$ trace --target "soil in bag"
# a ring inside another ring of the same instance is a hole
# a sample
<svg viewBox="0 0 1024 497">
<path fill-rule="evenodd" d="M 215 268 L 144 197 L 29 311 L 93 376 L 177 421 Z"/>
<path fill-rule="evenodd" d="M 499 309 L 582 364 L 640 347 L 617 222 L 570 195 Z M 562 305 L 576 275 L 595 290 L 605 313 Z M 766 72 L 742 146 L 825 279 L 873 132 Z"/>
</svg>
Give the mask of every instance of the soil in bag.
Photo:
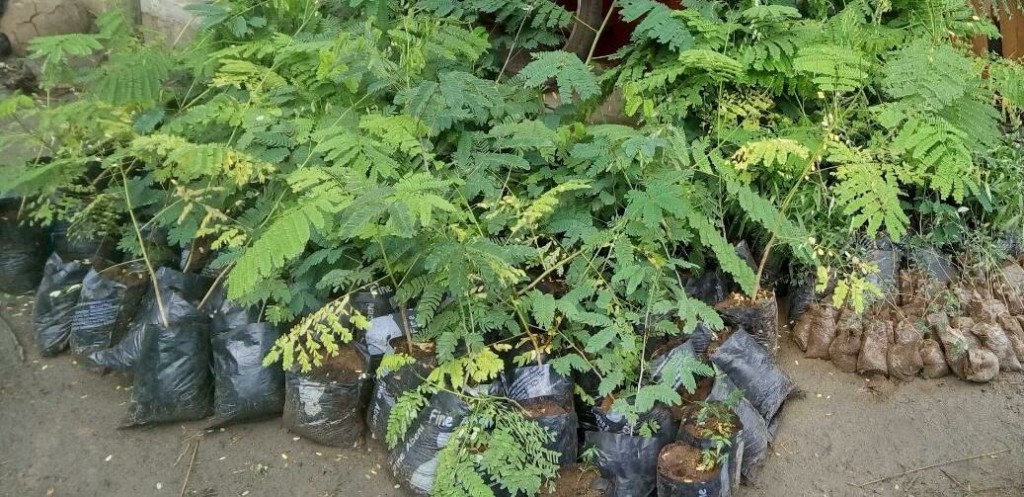
<svg viewBox="0 0 1024 497">
<path fill-rule="evenodd" d="M 657 462 L 660 449 L 671 441 L 660 437 L 652 437 L 648 438 L 623 434 L 606 432 L 586 432 L 585 439 L 587 448 L 596 448 L 596 459 L 595 464 L 603 477 L 610 481 L 611 487 L 606 494 L 609 497 L 649 497 L 655 494 L 657 487 Z"/>
<path fill-rule="evenodd" d="M 362 418 L 373 383 L 368 371 L 369 357 L 365 350 L 355 343 L 342 346 L 336 356 L 324 359 L 324 364 L 305 374 L 290 372 L 286 375 L 286 398 L 283 417 L 285 427 L 290 431 L 322 445 L 337 447 L 351 447 L 360 444 L 365 431 L 365 426 Z"/>
<path fill-rule="evenodd" d="M 43 275 L 47 251 L 47 239 L 43 230 L 19 222 L 18 215 L 20 206 L 19 199 L 0 199 L 0 293 L 22 294 L 37 289 Z"/>
<path fill-rule="evenodd" d="M 702 459 L 701 449 L 690 446 L 682 442 L 675 442 L 664 447 L 659 454 L 657 466 L 657 497 L 721 497 L 724 490 L 721 475 L 721 468 L 717 467 L 705 469 L 701 467 Z"/>
<path fill-rule="evenodd" d="M 878 268 L 877 272 L 867 275 L 867 281 L 882 291 L 882 299 L 889 302 L 895 303 L 897 298 L 897 292 L 899 285 L 898 270 L 900 265 L 901 253 L 887 238 L 881 238 L 874 243 L 875 247 L 870 252 L 869 258 Z"/>
<path fill-rule="evenodd" d="M 888 375 L 888 351 L 894 341 L 894 330 L 891 322 L 878 318 L 868 319 L 868 323 L 864 329 L 864 335 L 861 349 L 857 364 L 857 372 L 864 375 L 878 374 L 883 375 Z"/>
<path fill-rule="evenodd" d="M 728 439 L 728 445 L 722 449 L 727 457 L 726 461 L 721 464 L 720 478 L 723 496 L 731 496 L 734 491 L 738 489 L 741 476 L 741 468 L 744 449 L 742 427 L 737 415 L 733 411 L 726 409 L 727 417 L 717 419 L 710 417 L 702 422 L 700 418 L 701 406 L 694 405 L 686 409 L 680 426 L 678 439 L 690 446 L 704 451 L 716 448 L 716 442 L 708 437 L 712 434 L 708 430 L 717 428 L 722 433 L 732 432 Z M 710 404 L 716 404 L 725 405 L 722 401 L 709 401 Z"/>
<path fill-rule="evenodd" d="M 978 323 L 970 330 L 973 334 L 981 343 L 985 347 L 993 352 L 997 356 L 999 367 L 1000 371 L 1020 372 L 1022 367 L 1013 348 L 1012 342 L 1006 332 L 1001 325 L 987 322 Z"/>
<path fill-rule="evenodd" d="M 758 299 L 752 301 L 741 294 L 733 293 L 728 299 L 715 306 L 725 323 L 735 329 L 741 329 L 746 331 L 773 356 L 778 346 L 778 310 L 777 303 L 774 293 L 759 295 Z"/>
<path fill-rule="evenodd" d="M 156 270 L 156 283 L 160 290 L 163 306 L 159 305 L 151 282 L 146 285 L 146 293 L 125 337 L 112 348 L 94 351 L 85 356 L 85 362 L 92 368 L 128 372 L 132 371 L 139 356 L 142 343 L 148 334 L 159 325 L 163 325 L 165 312 L 167 322 L 172 324 L 181 320 L 208 319 L 204 313 L 200 319 L 200 313 L 197 307 L 208 287 L 209 280 L 200 276 L 181 273 L 169 268 L 163 267 Z"/>
<path fill-rule="evenodd" d="M 768 446 L 773 437 L 773 431 L 769 429 L 769 425 L 749 401 L 741 396 L 734 406 L 733 411 L 739 419 L 739 423 L 742 429 L 739 433 L 739 439 L 742 443 L 742 453 L 737 460 L 740 464 L 740 474 L 748 480 L 754 481 L 767 457 Z M 708 400 L 723 402 L 730 400 L 738 389 L 729 378 L 724 376 L 718 378 Z M 781 417 L 777 415 L 774 421 L 776 425 Z M 738 476 L 734 481 L 739 482 Z"/>
<path fill-rule="evenodd" d="M 522 405 L 526 418 L 536 421 L 554 437 L 544 447 L 559 453 L 559 464 L 570 464 L 578 458 L 578 421 L 573 400 L 573 386 L 570 380 L 554 371 L 550 365 L 544 364 L 511 369 L 503 374 L 502 381 L 506 396 Z"/>
<path fill-rule="evenodd" d="M 602 399 L 600 404 L 592 408 L 598 430 L 604 432 L 631 435 L 638 435 L 642 432 L 642 428 L 646 426 L 654 430 L 653 436 L 667 441 L 674 440 L 676 436 L 678 427 L 675 422 L 671 410 L 663 404 L 656 404 L 650 411 L 640 414 L 636 424 L 630 424 L 625 415 L 618 413 L 613 410 L 614 399 L 610 396 Z"/>
<path fill-rule="evenodd" d="M 920 341 L 919 350 L 922 361 L 921 377 L 928 379 L 934 379 L 943 377 L 950 374 L 950 369 L 943 354 L 942 349 L 939 343 L 930 339 L 924 339 Z"/>
<path fill-rule="evenodd" d="M 836 326 L 837 334 L 829 348 L 829 356 L 833 364 L 841 371 L 849 373 L 856 372 L 858 359 L 863 341 L 863 330 L 861 316 L 848 307 L 842 311 L 841 316 Z"/>
<path fill-rule="evenodd" d="M 426 408 L 420 411 L 413 423 L 407 436 L 389 455 L 389 463 L 397 480 L 418 495 L 428 495 L 433 487 L 440 452 L 446 445 L 450 437 L 461 424 L 469 411 L 469 406 L 454 394 L 442 391 L 433 396 Z"/>
<path fill-rule="evenodd" d="M 211 328 L 214 333 L 230 330 L 260 322 L 260 315 L 259 308 L 255 306 L 247 307 L 227 298 L 226 289 L 222 286 L 213 289 L 209 300 L 205 308 L 212 309 Z"/>
<path fill-rule="evenodd" d="M 544 444 L 545 448 L 559 453 L 558 463 L 563 466 L 575 462 L 578 456 L 578 424 L 575 411 L 571 403 L 567 405 L 564 400 L 556 397 L 538 397 L 524 400 L 518 402 L 524 412 L 525 417 L 535 422 L 552 435 L 552 439 Z"/>
<path fill-rule="evenodd" d="M 837 310 L 832 305 L 826 304 L 813 307 L 813 310 L 805 318 L 810 318 L 810 324 L 805 357 L 826 360 L 830 359 L 829 349 L 837 334 Z"/>
<path fill-rule="evenodd" d="M 115 259 L 116 243 L 108 238 L 93 239 L 82 236 L 77 236 L 73 233 L 69 233 L 69 224 L 65 221 L 58 221 L 53 227 L 50 235 L 54 251 L 66 260 Z"/>
<path fill-rule="evenodd" d="M 554 489 L 550 491 L 546 485 L 542 486 L 540 495 L 548 497 L 604 497 L 610 483 L 601 477 L 598 471 L 592 467 L 573 464 L 560 468 L 554 482 Z"/>
<path fill-rule="evenodd" d="M 887 353 L 887 368 L 891 377 L 901 381 L 909 381 L 913 379 L 919 374 L 925 365 L 920 351 L 920 336 L 907 321 L 901 321 L 897 326 L 897 336 L 896 343 L 891 345 Z M 911 333 L 915 333 L 918 339 L 913 341 Z"/>
<path fill-rule="evenodd" d="M 374 385 L 366 417 L 371 437 L 378 440 L 385 440 L 386 436 L 388 423 L 393 407 L 403 393 L 416 389 L 421 385 L 436 365 L 436 358 L 431 351 L 413 346 L 412 357 L 417 361 L 404 366 L 394 371 L 378 371 L 378 377 Z M 404 345 L 404 337 L 399 339 Z"/>
<path fill-rule="evenodd" d="M 211 338 L 214 385 L 214 417 L 209 427 L 217 427 L 235 423 L 273 417 L 282 414 L 285 399 L 284 372 L 277 364 L 266 367 L 261 364 L 280 334 L 279 329 L 268 323 L 253 323 L 226 330 L 214 331 Z"/>
<path fill-rule="evenodd" d="M 94 267 L 84 278 L 80 296 L 74 310 L 71 328 L 70 344 L 72 353 L 77 356 L 85 356 L 94 351 L 110 348 L 122 338 L 139 307 L 147 289 L 148 275 L 143 267 L 128 265 L 117 265 L 98 272 Z"/>
<path fill-rule="evenodd" d="M 796 392 L 796 386 L 787 374 L 774 364 L 768 351 L 743 330 L 737 330 L 711 355 L 711 360 L 736 386 L 744 391 L 745 398 L 761 413 L 762 417 L 770 423 L 787 399 Z"/>
<path fill-rule="evenodd" d="M 798 321 L 814 304 L 817 299 L 816 290 L 815 292 L 817 278 L 814 274 L 810 274 L 794 282 L 796 283 L 791 285 L 788 294 L 789 303 L 788 318 L 790 322 Z"/>
<path fill-rule="evenodd" d="M 132 426 L 203 419 L 212 413 L 213 383 L 211 376 L 209 322 L 205 315 L 196 311 L 186 319 L 176 315 L 168 326 L 154 325 L 144 337 L 134 372 L 132 396 L 124 426 Z"/>
<path fill-rule="evenodd" d="M 47 260 L 42 281 L 37 291 L 34 312 L 34 326 L 40 350 L 43 356 L 52 356 L 58 354 L 67 347 L 71 332 L 73 315 L 82 287 L 82 281 L 91 268 L 89 264 L 79 261 L 64 262 L 55 252 Z"/>
</svg>

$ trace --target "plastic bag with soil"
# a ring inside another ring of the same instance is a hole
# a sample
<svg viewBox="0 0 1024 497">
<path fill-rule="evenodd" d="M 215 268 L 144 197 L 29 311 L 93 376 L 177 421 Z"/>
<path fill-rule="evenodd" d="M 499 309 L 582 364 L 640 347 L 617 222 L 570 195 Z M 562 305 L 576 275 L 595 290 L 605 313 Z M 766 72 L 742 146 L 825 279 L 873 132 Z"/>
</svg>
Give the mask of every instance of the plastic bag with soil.
<svg viewBox="0 0 1024 497">
<path fill-rule="evenodd" d="M 700 276 L 696 278 L 687 278 L 685 281 L 685 292 L 689 297 L 694 298 L 712 306 L 724 300 L 729 293 L 730 280 L 727 274 L 719 268 L 711 271 L 706 271 Z"/>
<path fill-rule="evenodd" d="M 133 370 L 140 353 L 141 347 L 146 337 L 151 331 L 164 323 L 164 317 L 161 313 L 161 306 L 165 314 L 169 325 L 181 321 L 187 321 L 208 318 L 198 310 L 197 306 L 205 294 L 209 280 L 195 275 L 184 274 L 168 268 L 159 268 L 156 274 L 162 305 L 158 305 L 155 292 L 151 284 L 147 285 L 147 291 L 126 335 L 117 345 L 112 348 L 94 351 L 85 356 L 86 363 L 93 368 L 129 372 Z"/>
<path fill-rule="evenodd" d="M 887 353 L 887 365 L 890 376 L 901 381 L 910 381 L 920 373 L 924 367 L 923 359 L 920 348 L 921 334 L 910 321 L 905 319 L 899 321 L 895 326 L 894 343 Z"/>
<path fill-rule="evenodd" d="M 1000 317 L 1010 314 L 1007 308 L 1000 300 L 993 298 L 982 298 L 980 299 L 973 299 L 969 305 L 969 311 L 970 315 L 974 320 L 989 323 L 998 323 Z"/>
<path fill-rule="evenodd" d="M 964 380 L 981 383 L 989 381 L 997 375 L 999 370 L 999 361 L 995 354 L 983 346 L 973 334 L 957 328 L 948 327 L 938 334 L 945 353 L 946 360 L 950 369 L 955 375 Z"/>
<path fill-rule="evenodd" d="M 213 363 L 214 391 L 214 416 L 210 427 L 217 427 L 236 423 L 273 417 L 282 414 L 285 399 L 284 384 L 284 371 L 276 365 L 264 368 L 262 361 L 280 335 L 279 329 L 268 323 L 254 323 L 226 330 L 217 330 L 212 333 L 211 342 Z"/>
<path fill-rule="evenodd" d="M 82 281 L 90 269 L 89 264 L 78 261 L 64 262 L 55 252 L 47 259 L 43 278 L 37 291 L 33 318 L 38 345 L 43 356 L 52 356 L 58 354 L 67 347 L 71 332 L 73 315 L 82 287 Z"/>
<path fill-rule="evenodd" d="M 40 283 L 46 262 L 47 244 L 46 234 L 43 230 L 19 223 L 18 219 L 19 203 L 16 199 L 1 199 L 0 204 L 0 292 L 15 294 L 19 294 L 35 290 Z"/>
<path fill-rule="evenodd" d="M 848 308 L 843 311 L 837 324 L 837 335 L 829 348 L 829 356 L 834 365 L 841 371 L 849 373 L 856 372 L 858 359 L 863 341 L 862 317 Z"/>
<path fill-rule="evenodd" d="M 810 309 L 817 299 L 815 288 L 817 279 L 814 274 L 810 274 L 799 280 L 796 285 L 791 286 L 789 293 L 789 306 L 788 319 L 792 322 L 800 320 L 806 312 Z"/>
<path fill-rule="evenodd" d="M 535 422 L 552 435 L 552 439 L 544 444 L 545 448 L 559 453 L 558 464 L 565 465 L 575 462 L 578 457 L 578 423 L 572 402 L 567 403 L 561 398 L 553 396 L 546 396 L 517 401 L 524 411 L 524 417 Z"/>
<path fill-rule="evenodd" d="M 544 446 L 560 454 L 559 464 L 568 464 L 577 460 L 578 444 L 578 420 L 574 409 L 572 383 L 568 378 L 559 374 L 548 364 L 515 368 L 503 374 L 503 384 L 508 397 L 518 402 L 523 408 L 527 418 L 533 420 L 553 435 L 553 439 Z"/>
<path fill-rule="evenodd" d="M 728 446 L 726 450 L 727 461 L 720 466 L 719 479 L 721 486 L 721 496 L 731 496 L 733 491 L 738 489 L 741 477 L 742 460 L 744 451 L 742 424 L 735 413 L 730 411 L 731 419 L 724 420 L 734 426 L 734 432 L 728 440 Z M 716 448 L 716 442 L 710 438 L 706 438 L 698 422 L 698 417 L 701 407 L 694 405 L 686 409 L 680 426 L 678 439 L 687 445 L 702 450 L 710 450 Z M 717 423 L 713 418 L 710 422 Z"/>
<path fill-rule="evenodd" d="M 671 410 L 663 404 L 656 404 L 650 411 L 639 414 L 636 424 L 630 424 L 626 416 L 613 410 L 614 400 L 610 397 L 605 397 L 600 405 L 594 406 L 592 410 L 598 431 L 620 434 L 639 436 L 645 426 L 656 428 L 652 436 L 669 441 L 675 439 L 678 427 L 675 423 Z"/>
<path fill-rule="evenodd" d="M 406 392 L 418 388 L 436 366 L 436 358 L 432 353 L 414 348 L 411 355 L 417 361 L 404 366 L 394 371 L 386 370 L 377 372 L 378 376 L 373 388 L 366 416 L 367 423 L 371 437 L 378 440 L 385 440 L 388 423 L 392 410 L 399 397 Z"/>
<path fill-rule="evenodd" d="M 227 298 L 227 291 L 222 285 L 212 291 L 212 293 L 206 308 L 212 309 L 211 328 L 214 333 L 233 329 L 260 322 L 260 312 L 256 306 L 247 307 Z"/>
<path fill-rule="evenodd" d="M 59 221 L 52 227 L 51 238 L 54 250 L 65 260 L 88 260 L 97 258 L 111 260 L 116 250 L 116 244 L 110 238 L 92 239 L 69 234 L 69 224 L 65 221 Z"/>
<path fill-rule="evenodd" d="M 664 353 L 656 352 L 651 362 L 651 374 L 654 379 L 659 382 L 666 376 L 670 377 L 673 390 L 678 390 L 683 384 L 684 373 L 683 366 L 687 356 L 693 360 L 697 360 L 697 355 L 694 351 L 692 341 L 687 341 L 677 346 L 676 346 Z"/>
<path fill-rule="evenodd" d="M 652 437 L 648 438 L 617 433 L 605 432 L 587 432 L 585 436 L 585 446 L 596 448 L 597 457 L 595 463 L 602 475 L 611 482 L 611 489 L 605 494 L 609 497 L 648 497 L 655 494 L 657 487 L 657 466 L 658 456 L 663 446 L 667 445 L 670 441 L 660 437 Z"/>
<path fill-rule="evenodd" d="M 186 318 L 175 316 L 168 326 L 158 325 L 147 325 L 148 331 L 144 336 L 134 373 L 132 396 L 124 426 L 132 426 L 203 419 L 212 413 L 213 389 L 210 367 L 210 348 L 209 321 L 205 315 L 195 311 Z"/>
<path fill-rule="evenodd" d="M 892 323 L 878 318 L 868 319 L 868 323 L 864 326 L 864 335 L 861 350 L 857 362 L 857 372 L 866 375 L 876 374 L 888 375 L 888 351 L 894 341 L 894 331 Z"/>
<path fill-rule="evenodd" d="M 743 445 L 743 453 L 740 459 L 742 475 L 753 482 L 767 457 L 768 445 L 772 438 L 768 424 L 757 409 L 745 398 L 741 397 L 733 410 L 736 414 L 743 428 L 740 435 Z M 738 388 L 729 378 L 719 377 L 708 398 L 709 401 L 715 401 L 726 402 Z M 775 422 L 780 418 L 776 415 Z"/>
<path fill-rule="evenodd" d="M 1022 368 L 1008 336 L 1006 332 L 1000 325 L 985 322 L 976 324 L 971 331 L 981 344 L 995 354 L 999 363 L 999 367 L 1000 371 L 1020 372 Z"/>
<path fill-rule="evenodd" d="M 323 365 L 306 374 L 290 373 L 286 374 L 286 399 L 283 418 L 285 427 L 290 431 L 325 446 L 342 447 L 351 447 L 359 444 L 366 428 L 362 419 L 373 383 L 369 372 L 369 355 L 353 343 L 341 347 L 338 355 L 325 359 Z"/>
<path fill-rule="evenodd" d="M 1024 327 L 1022 327 L 1017 317 L 1013 316 L 1004 316 L 1000 318 L 1000 324 L 1005 332 L 1018 361 L 1024 361 Z"/>
<path fill-rule="evenodd" d="M 838 312 L 831 304 L 824 304 L 815 307 L 813 312 L 808 315 L 811 320 L 807 342 L 805 357 L 810 358 L 817 359 L 830 360 L 829 348 L 837 335 L 837 325 L 836 321 Z"/>
<path fill-rule="evenodd" d="M 469 411 L 469 406 L 457 396 L 449 392 L 439 392 L 432 397 L 427 407 L 421 410 L 412 424 L 408 436 L 389 454 L 389 464 L 397 479 L 415 493 L 421 495 L 429 494 L 435 479 L 440 451 L 445 447 L 450 437 L 462 423 Z"/>
<path fill-rule="evenodd" d="M 711 361 L 738 387 L 744 391 L 745 396 L 760 413 L 765 420 L 771 421 L 780 410 L 782 405 L 796 390 L 795 385 L 788 375 L 773 363 L 772 359 L 765 348 L 743 330 L 737 330 L 711 356 Z"/>
<path fill-rule="evenodd" d="M 930 339 L 922 339 L 919 345 L 919 351 L 922 362 L 921 377 L 928 379 L 935 379 L 944 377 L 950 374 L 950 369 L 947 363 L 941 347 L 939 343 Z"/>
<path fill-rule="evenodd" d="M 875 241 L 875 248 L 870 251 L 869 258 L 878 268 L 877 272 L 867 275 L 866 280 L 881 290 L 883 294 L 882 298 L 886 301 L 896 303 L 896 293 L 899 286 L 898 270 L 900 265 L 901 255 L 899 249 L 892 244 L 886 237 Z"/>
<path fill-rule="evenodd" d="M 706 470 L 699 469 L 702 456 L 700 449 L 681 442 L 676 442 L 665 446 L 660 452 L 657 465 L 657 497 L 719 497 L 731 495 L 728 479 L 723 476 L 728 473 L 727 468 L 717 467 Z"/>
<path fill-rule="evenodd" d="M 729 299 L 716 306 L 717 310 L 726 324 L 736 329 L 741 329 L 746 331 L 773 356 L 778 346 L 778 311 L 776 299 L 774 294 L 756 301 L 750 301 L 744 297 L 737 294 L 732 294 Z"/>
<path fill-rule="evenodd" d="M 109 348 L 119 341 L 123 336 L 139 307 L 147 289 L 148 275 L 143 267 L 119 264 L 98 272 L 94 267 L 84 278 L 79 299 L 74 310 L 71 328 L 70 344 L 72 353 L 77 356 L 84 356 L 94 351 Z"/>
<path fill-rule="evenodd" d="M 916 265 L 922 269 L 926 275 L 933 280 L 943 284 L 947 283 L 957 274 L 949 257 L 933 249 L 924 249 L 916 251 L 914 255 Z"/>
</svg>

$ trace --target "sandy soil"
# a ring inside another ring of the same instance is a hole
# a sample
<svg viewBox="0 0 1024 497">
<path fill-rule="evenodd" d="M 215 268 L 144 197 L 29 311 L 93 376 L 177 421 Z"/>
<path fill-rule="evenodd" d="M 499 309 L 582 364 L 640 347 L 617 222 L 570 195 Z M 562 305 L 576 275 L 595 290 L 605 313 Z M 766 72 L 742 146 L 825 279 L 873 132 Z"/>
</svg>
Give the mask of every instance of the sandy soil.
<svg viewBox="0 0 1024 497">
<path fill-rule="evenodd" d="M 98 377 L 83 370 L 68 356 L 42 360 L 35 350 L 30 326 L 31 298 L 0 298 L 0 311 L 25 349 L 25 361 L 21 361 L 9 334 L 0 329 L 0 496 L 105 496 L 109 497 L 178 496 L 187 472 L 186 495 L 207 497 L 248 496 L 346 496 L 404 496 L 383 467 L 384 451 L 374 442 L 359 450 L 329 449 L 292 437 L 277 420 L 229 428 L 213 433 L 202 432 L 202 422 L 118 431 L 131 383 L 122 375 Z M 953 378 L 898 384 L 839 373 L 826 361 L 804 360 L 794 346 L 786 345 L 779 360 L 806 393 L 806 397 L 788 402 L 774 449 L 757 483 L 742 490 L 739 497 L 865 496 L 1024 496 L 1024 375 L 1005 373 L 988 385 L 969 385 Z M 922 467 L 1004 450 L 997 455 L 944 465 L 861 487 L 852 486 Z M 188 469 L 196 440 L 200 446 L 190 473 Z"/>
</svg>

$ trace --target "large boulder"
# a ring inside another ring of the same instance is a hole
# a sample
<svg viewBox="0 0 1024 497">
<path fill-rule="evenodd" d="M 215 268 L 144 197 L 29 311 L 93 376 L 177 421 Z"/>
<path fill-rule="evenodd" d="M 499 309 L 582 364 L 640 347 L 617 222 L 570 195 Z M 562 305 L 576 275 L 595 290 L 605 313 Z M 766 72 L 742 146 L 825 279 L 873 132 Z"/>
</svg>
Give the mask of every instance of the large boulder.
<svg viewBox="0 0 1024 497">
<path fill-rule="evenodd" d="M 30 41 L 36 37 L 62 34 L 88 32 L 93 27 L 93 17 L 88 8 L 79 0 L 9 0 L 6 10 L 0 21 L 0 32 L 6 34 L 10 41 L 14 55 L 25 55 Z"/>
</svg>

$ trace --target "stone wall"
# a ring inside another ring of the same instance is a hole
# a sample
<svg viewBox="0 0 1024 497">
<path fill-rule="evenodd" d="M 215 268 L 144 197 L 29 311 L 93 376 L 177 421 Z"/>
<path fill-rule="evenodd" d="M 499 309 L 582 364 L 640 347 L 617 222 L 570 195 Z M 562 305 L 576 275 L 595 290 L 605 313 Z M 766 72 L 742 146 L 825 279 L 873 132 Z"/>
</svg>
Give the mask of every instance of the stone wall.
<svg viewBox="0 0 1024 497">
<path fill-rule="evenodd" d="M 7 8 L 0 21 L 0 31 L 9 37 L 16 55 L 24 55 L 30 39 L 40 36 L 92 31 L 94 17 L 109 8 L 118 6 L 126 9 L 140 22 L 145 30 L 172 43 L 190 39 L 195 33 L 197 24 L 183 7 L 197 0 L 8 0 Z"/>
</svg>

